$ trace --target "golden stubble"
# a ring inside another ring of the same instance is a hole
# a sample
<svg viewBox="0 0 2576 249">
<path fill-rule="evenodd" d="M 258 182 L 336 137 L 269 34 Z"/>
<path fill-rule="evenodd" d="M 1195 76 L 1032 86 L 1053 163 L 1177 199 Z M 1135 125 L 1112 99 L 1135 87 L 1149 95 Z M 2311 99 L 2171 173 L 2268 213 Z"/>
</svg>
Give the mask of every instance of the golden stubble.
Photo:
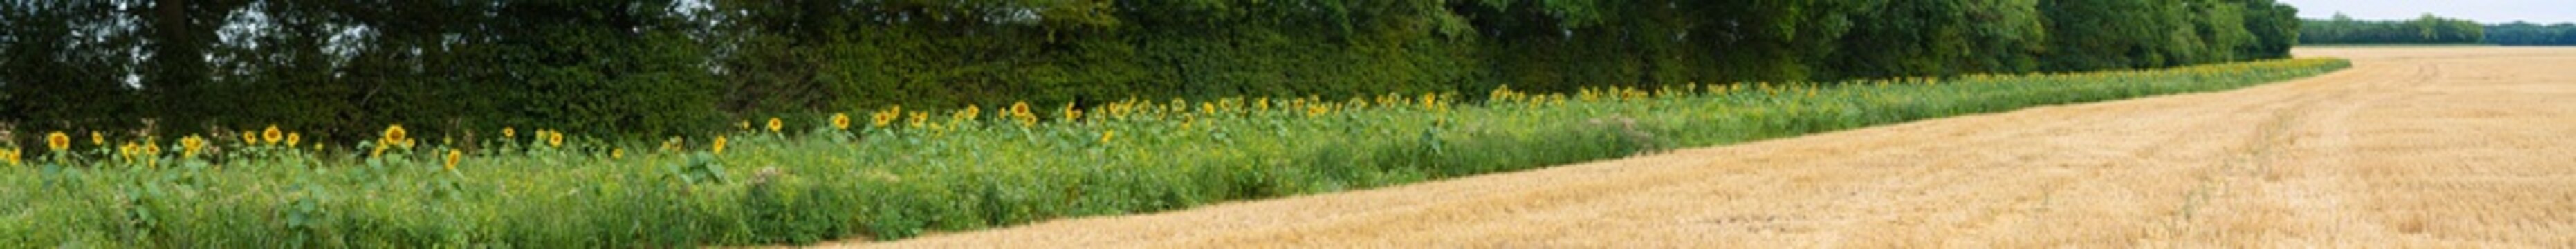
<svg viewBox="0 0 2576 249">
<path fill-rule="evenodd" d="M 1158 214 L 1056 220 L 1014 228 L 930 236 L 885 244 L 854 240 L 824 247 L 990 247 L 1013 248 L 1108 247 L 1365 247 L 1782 248 L 1833 247 L 1892 248 L 2523 247 L 2576 246 L 2576 173 L 2576 124 L 2576 63 L 2576 48 L 2449 47 L 2302 49 L 2298 55 L 2350 58 L 2356 68 L 2323 76 L 2223 92 L 2032 108 L 1638 157 L 1349 192 L 1222 204 Z"/>
</svg>

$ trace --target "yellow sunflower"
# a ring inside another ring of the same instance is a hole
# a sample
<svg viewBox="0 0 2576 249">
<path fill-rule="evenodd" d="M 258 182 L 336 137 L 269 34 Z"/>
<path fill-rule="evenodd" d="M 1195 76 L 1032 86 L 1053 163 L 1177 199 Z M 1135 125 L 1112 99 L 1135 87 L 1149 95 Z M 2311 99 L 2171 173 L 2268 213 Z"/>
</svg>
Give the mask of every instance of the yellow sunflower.
<svg viewBox="0 0 2576 249">
<path fill-rule="evenodd" d="M 767 120 L 766 125 L 767 129 L 774 133 L 780 132 L 783 128 L 783 123 L 781 119 L 777 117 L 773 117 Z"/>
<path fill-rule="evenodd" d="M 283 139 L 283 132 L 279 127 L 272 125 L 266 128 L 261 134 L 264 142 L 270 144 L 275 144 L 279 142 Z"/>
<path fill-rule="evenodd" d="M 127 142 L 120 146 L 119 147 L 118 151 L 121 157 L 131 159 L 143 151 L 140 146 L 133 142 Z"/>
<path fill-rule="evenodd" d="M 300 141 L 300 133 L 290 132 L 285 137 L 284 142 L 290 147 L 297 146 Z"/>
<path fill-rule="evenodd" d="M 550 146 L 559 147 L 563 144 L 565 138 L 560 132 L 548 131 L 546 134 L 547 140 Z"/>
<path fill-rule="evenodd" d="M 515 138 L 515 131 L 514 127 L 506 127 L 500 131 L 502 135 L 505 139 Z"/>
<path fill-rule="evenodd" d="M 192 157 L 201 151 L 206 147 L 206 141 L 200 136 L 192 135 L 182 139 L 180 142 L 183 149 L 183 157 Z"/>
<path fill-rule="evenodd" d="M 849 128 L 851 120 L 846 114 L 842 113 L 835 113 L 831 119 L 831 125 L 837 129 L 844 130 Z"/>
<path fill-rule="evenodd" d="M 401 125 L 397 124 L 388 127 L 383 133 L 382 142 L 385 144 L 391 144 L 402 143 L 410 140 L 406 130 Z"/>
<path fill-rule="evenodd" d="M 617 148 L 613 149 L 611 155 L 613 159 L 622 159 L 625 152 L 624 148 Z"/>
<path fill-rule="evenodd" d="M 899 105 L 887 110 L 877 112 L 872 115 L 872 126 L 877 127 L 885 127 L 891 124 L 895 120 L 900 118 L 901 114 Z"/>
<path fill-rule="evenodd" d="M 102 146 L 105 145 L 105 139 L 101 132 L 93 131 L 90 134 L 94 145 L 98 145 Z"/>
<path fill-rule="evenodd" d="M 1083 111 L 1076 108 L 1073 104 L 1069 103 L 1060 111 L 1060 113 L 1064 122 L 1076 122 L 1082 117 Z"/>
<path fill-rule="evenodd" d="M 14 166 L 21 164 L 21 152 L 15 148 L 11 148 L 6 150 L 0 150 L 0 159 L 4 159 L 9 164 Z"/>
<path fill-rule="evenodd" d="M 56 151 L 63 151 L 68 150 L 71 143 L 71 138 L 67 135 L 58 131 L 57 132 L 53 132 L 47 135 L 47 145 L 52 149 Z"/>
<path fill-rule="evenodd" d="M 724 135 L 715 137 L 711 146 L 711 151 L 717 154 L 721 154 L 726 146 L 727 139 Z"/>
<path fill-rule="evenodd" d="M 975 119 L 980 117 L 981 111 L 979 106 L 971 105 L 970 106 L 956 114 L 955 118 L 959 120 L 970 120 Z"/>
<path fill-rule="evenodd" d="M 444 168 L 449 171 L 454 171 L 461 160 L 462 154 L 460 150 L 450 149 L 445 158 Z"/>
</svg>

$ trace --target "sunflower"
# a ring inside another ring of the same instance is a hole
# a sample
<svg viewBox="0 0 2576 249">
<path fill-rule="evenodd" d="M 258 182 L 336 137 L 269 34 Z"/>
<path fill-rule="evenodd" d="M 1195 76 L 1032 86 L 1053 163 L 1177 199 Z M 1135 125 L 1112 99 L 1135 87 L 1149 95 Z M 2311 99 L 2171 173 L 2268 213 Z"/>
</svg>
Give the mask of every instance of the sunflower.
<svg viewBox="0 0 2576 249">
<path fill-rule="evenodd" d="M 200 136 L 192 135 L 182 139 L 180 142 L 183 149 L 183 157 L 192 157 L 201 151 L 206 147 L 206 141 Z"/>
<path fill-rule="evenodd" d="M 9 164 L 13 166 L 21 164 L 21 152 L 15 148 L 11 148 L 6 150 L 0 150 L 0 160 L 5 160 Z"/>
<path fill-rule="evenodd" d="M 93 145 L 104 146 L 106 141 L 102 133 L 93 130 L 90 134 L 92 139 Z"/>
<path fill-rule="evenodd" d="M 284 142 L 290 147 L 297 146 L 300 141 L 300 133 L 290 132 L 285 137 Z"/>
<path fill-rule="evenodd" d="M 741 129 L 746 130 L 750 130 L 751 128 L 750 123 L 748 120 L 738 121 L 737 126 Z"/>
<path fill-rule="evenodd" d="M 547 139 L 547 141 L 550 146 L 559 147 L 563 144 L 565 137 L 559 132 L 551 131 L 547 131 L 545 136 Z"/>
<path fill-rule="evenodd" d="M 1104 144 L 1110 143 L 1114 138 L 1116 134 L 1114 130 L 1104 131 L 1104 132 L 1099 141 Z"/>
<path fill-rule="evenodd" d="M 624 148 L 617 148 L 613 149 L 611 155 L 613 159 L 622 159 L 625 152 Z"/>
<path fill-rule="evenodd" d="M 844 130 L 849 128 L 851 120 L 846 114 L 842 113 L 835 113 L 831 119 L 831 125 L 837 129 Z"/>
<path fill-rule="evenodd" d="M 893 106 L 888 109 L 875 113 L 872 117 L 872 125 L 876 127 L 884 127 L 890 125 L 895 120 L 899 119 L 902 114 L 900 106 Z"/>
<path fill-rule="evenodd" d="M 118 151 L 122 158 L 126 158 L 130 159 L 138 155 L 142 150 L 139 145 L 133 142 L 128 142 L 118 147 Z"/>
<path fill-rule="evenodd" d="M 383 144 L 407 144 L 410 140 L 406 130 L 401 125 L 397 124 L 388 127 L 383 133 L 382 140 Z"/>
<path fill-rule="evenodd" d="M 915 111 L 911 113 L 909 121 L 909 126 L 916 128 L 920 127 L 927 121 L 928 117 L 928 113 L 919 111 Z"/>
<path fill-rule="evenodd" d="M 684 142 L 684 138 L 676 136 L 671 138 L 664 143 L 662 147 L 665 152 L 672 152 L 677 151 L 681 149 L 680 145 Z"/>
<path fill-rule="evenodd" d="M 1020 123 L 1023 127 L 1032 126 L 1035 124 L 1036 118 L 1026 102 L 1016 102 L 1008 111 L 1008 115 Z"/>
<path fill-rule="evenodd" d="M 1438 107 L 1441 102 L 1438 101 L 1438 95 L 1435 93 L 1425 93 L 1420 99 L 1421 104 L 1427 109 L 1438 109 Z"/>
<path fill-rule="evenodd" d="M 148 140 L 138 147 L 138 155 L 151 156 L 156 156 L 163 151 L 161 151 L 162 147 L 158 147 L 157 141 L 150 141 Z"/>
<path fill-rule="evenodd" d="M 770 131 L 774 133 L 780 132 L 783 128 L 783 123 L 781 119 L 777 117 L 773 117 L 768 120 L 766 124 L 766 128 Z"/>
<path fill-rule="evenodd" d="M 1082 117 L 1083 111 L 1077 108 L 1069 102 L 1060 112 L 1064 122 L 1076 122 Z"/>
<path fill-rule="evenodd" d="M 461 161 L 462 155 L 461 151 L 453 149 L 450 149 L 446 155 L 444 166 L 447 171 L 455 171 L 457 164 Z"/>
<path fill-rule="evenodd" d="M 506 127 L 501 130 L 501 135 L 506 139 L 515 138 L 515 127 Z"/>
<path fill-rule="evenodd" d="M 726 146 L 727 140 L 726 136 L 716 136 L 711 146 L 711 151 L 717 154 L 721 154 Z"/>
<path fill-rule="evenodd" d="M 283 132 L 279 127 L 272 125 L 266 128 L 261 134 L 264 142 L 270 144 L 275 144 L 279 142 L 283 139 Z"/>
<path fill-rule="evenodd" d="M 63 151 L 68 150 L 71 143 L 71 138 L 67 135 L 58 131 L 57 132 L 53 132 L 47 135 L 47 145 L 52 149 L 56 151 Z"/>
</svg>

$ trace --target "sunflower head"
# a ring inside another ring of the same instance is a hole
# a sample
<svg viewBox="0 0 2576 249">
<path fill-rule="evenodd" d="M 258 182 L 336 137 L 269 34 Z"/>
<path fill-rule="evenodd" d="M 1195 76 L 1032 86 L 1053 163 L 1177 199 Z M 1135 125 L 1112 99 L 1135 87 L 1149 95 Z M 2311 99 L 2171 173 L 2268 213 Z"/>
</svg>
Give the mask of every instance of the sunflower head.
<svg viewBox="0 0 2576 249">
<path fill-rule="evenodd" d="M 1116 134 L 1114 130 L 1104 131 L 1099 141 L 1104 144 L 1110 143 L 1114 138 Z"/>
<path fill-rule="evenodd" d="M 444 168 L 449 171 L 454 171 L 461 160 L 462 154 L 460 150 L 450 149 L 445 157 L 444 164 Z"/>
<path fill-rule="evenodd" d="M 780 132 L 783 128 L 783 123 L 781 119 L 777 117 L 773 117 L 768 120 L 766 124 L 766 128 L 770 131 L 774 133 Z"/>
<path fill-rule="evenodd" d="M 385 143 L 400 143 L 411 140 L 410 139 L 407 132 L 400 124 L 389 126 L 383 133 L 382 138 Z"/>
<path fill-rule="evenodd" d="M 137 156 L 142 150 L 139 145 L 133 142 L 127 142 L 118 147 L 118 151 L 121 157 L 130 158 Z"/>
<path fill-rule="evenodd" d="M 928 113 L 924 112 L 916 111 L 911 113 L 910 117 L 908 120 L 909 126 L 917 128 L 925 124 L 928 119 Z"/>
<path fill-rule="evenodd" d="M 724 135 L 715 137 L 711 146 L 711 150 L 713 153 L 720 154 L 723 152 L 726 147 L 727 139 Z"/>
<path fill-rule="evenodd" d="M 961 111 L 956 114 L 955 118 L 961 120 L 971 120 L 980 117 L 981 111 L 979 106 L 971 105 L 965 109 Z"/>
<path fill-rule="evenodd" d="M 835 113 L 831 119 L 831 125 L 836 129 L 845 130 L 849 128 L 851 120 L 846 114 L 842 113 Z"/>
<path fill-rule="evenodd" d="M 548 131 L 545 136 L 549 145 L 556 147 L 561 147 L 563 143 L 565 138 L 560 132 Z"/>
<path fill-rule="evenodd" d="M 94 131 L 90 132 L 91 138 L 93 145 L 98 145 L 102 146 L 105 145 L 105 139 L 101 132 Z"/>
<path fill-rule="evenodd" d="M 297 146 L 300 141 L 300 133 L 290 132 L 285 136 L 284 141 L 289 147 Z"/>
<path fill-rule="evenodd" d="M 877 127 L 884 127 L 890 125 L 895 120 L 900 118 L 901 114 L 899 106 L 877 112 L 872 115 L 872 126 Z"/>
<path fill-rule="evenodd" d="M 273 144 L 280 142 L 283 138 L 283 132 L 279 127 L 272 125 L 266 128 L 261 134 L 264 143 Z"/>
<path fill-rule="evenodd" d="M 622 159 L 626 151 L 622 148 L 617 148 L 612 150 L 611 157 L 613 159 Z"/>
<path fill-rule="evenodd" d="M 1072 122 L 1077 121 L 1081 118 L 1083 114 L 1082 110 L 1077 109 L 1073 104 L 1069 103 L 1060 111 L 1063 121 L 1068 122 Z"/>
<path fill-rule="evenodd" d="M 71 138 L 63 132 L 56 131 L 51 133 L 46 136 L 46 144 L 52 149 L 56 151 L 64 151 L 68 150 L 71 143 Z"/>
<path fill-rule="evenodd" d="M 192 135 L 182 139 L 180 142 L 182 147 L 183 157 L 192 157 L 204 149 L 207 143 L 201 136 Z"/>
<path fill-rule="evenodd" d="M 0 160 L 5 160 L 8 164 L 13 166 L 21 164 L 21 153 L 16 147 L 4 150 L 0 150 Z"/>
<path fill-rule="evenodd" d="M 501 130 L 501 135 L 506 139 L 511 138 L 515 138 L 515 127 L 506 127 Z"/>
<path fill-rule="evenodd" d="M 138 155 L 149 156 L 157 156 L 161 154 L 163 147 L 158 146 L 157 141 L 148 140 L 138 147 Z"/>
</svg>

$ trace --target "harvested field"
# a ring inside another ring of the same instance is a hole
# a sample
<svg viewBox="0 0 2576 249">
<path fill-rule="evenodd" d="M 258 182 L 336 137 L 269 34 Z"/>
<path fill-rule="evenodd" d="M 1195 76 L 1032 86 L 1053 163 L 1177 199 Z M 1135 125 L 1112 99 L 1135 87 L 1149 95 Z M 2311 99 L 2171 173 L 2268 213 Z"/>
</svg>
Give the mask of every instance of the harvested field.
<svg viewBox="0 0 2576 249">
<path fill-rule="evenodd" d="M 2027 109 L 2005 113 L 1966 116 L 1719 147 L 1680 150 L 1656 155 L 1349 192 L 1232 203 L 1155 214 L 1057 220 L 1013 228 L 940 235 L 884 243 L 852 242 L 826 246 L 1055 248 L 1060 247 L 1965 247 L 2542 247 L 2576 245 L 2576 48 L 2439 47 L 2305 49 L 2298 55 L 2351 58 L 2355 68 L 2340 73 L 2232 91 Z"/>
</svg>

